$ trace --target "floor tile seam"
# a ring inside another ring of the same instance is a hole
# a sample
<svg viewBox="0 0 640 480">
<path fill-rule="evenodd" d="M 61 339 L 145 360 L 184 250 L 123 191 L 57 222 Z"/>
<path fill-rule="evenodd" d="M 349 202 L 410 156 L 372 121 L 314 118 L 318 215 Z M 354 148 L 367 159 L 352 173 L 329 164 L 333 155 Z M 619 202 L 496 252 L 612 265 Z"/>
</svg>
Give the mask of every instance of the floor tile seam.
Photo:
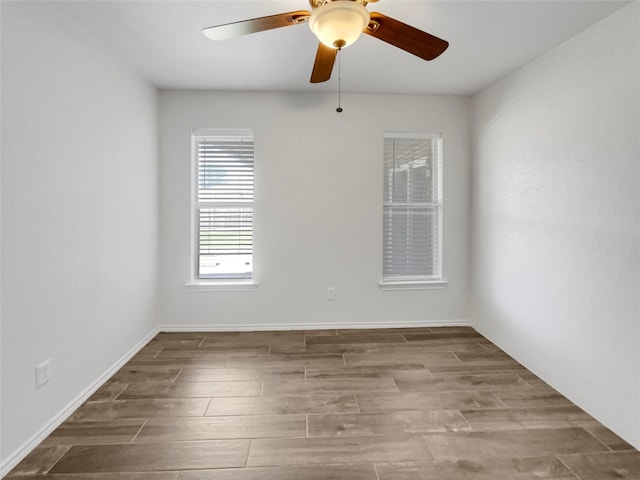
<svg viewBox="0 0 640 480">
<path fill-rule="evenodd" d="M 301 435 L 271 436 L 255 437 L 248 437 L 208 438 L 178 439 L 159 441 L 138 442 L 118 443 L 92 444 L 83 445 L 85 444 L 70 445 L 65 452 L 65 455 L 72 446 L 83 447 L 122 446 L 142 446 L 149 447 L 161 445 L 163 446 L 193 444 L 231 442 L 244 442 L 247 446 L 247 452 L 244 464 L 244 467 L 217 467 L 220 468 L 247 468 L 247 462 L 250 455 L 250 451 L 255 441 L 290 440 L 319 439 L 325 437 L 309 437 L 303 434 Z M 125 473 L 133 473 L 128 471 Z"/>
<path fill-rule="evenodd" d="M 378 470 L 375 462 L 372 463 L 373 467 L 376 477 L 377 480 L 380 480 L 380 478 Z"/>
<path fill-rule="evenodd" d="M 455 411 L 459 413 L 462 417 L 464 420 L 466 424 L 469 429 L 469 431 L 475 431 L 475 429 L 467 417 L 464 415 L 463 410 L 457 409 L 453 411 Z"/>
<path fill-rule="evenodd" d="M 199 400 L 208 399 L 241 398 L 245 398 L 249 397 L 254 398 L 258 398 L 262 397 L 258 394 L 253 393 L 244 395 L 236 393 L 227 395 L 211 395 L 211 392 L 207 392 L 200 396 L 160 396 L 156 395 L 152 396 L 146 396 L 143 394 L 122 399 L 121 402 L 125 402 L 133 400 Z M 268 397 L 273 395 L 264 395 Z"/>
<path fill-rule="evenodd" d="M 522 373 L 518 373 L 520 374 L 517 374 L 518 378 L 521 380 L 531 388 L 535 391 L 543 391 L 535 386 L 530 383 L 524 378 L 523 377 Z"/>
<path fill-rule="evenodd" d="M 149 421 L 152 423 L 157 421 L 161 421 L 165 420 L 170 421 L 176 421 L 185 420 L 187 421 L 197 419 L 208 420 L 218 418 L 252 417 L 281 417 L 285 416 L 298 417 L 303 417 L 307 413 L 258 413 L 254 414 L 248 413 L 234 413 L 236 414 L 220 415 L 200 415 L 172 417 L 149 417 Z"/>
<path fill-rule="evenodd" d="M 202 414 L 203 415 L 197 416 L 195 417 L 199 418 L 205 418 L 208 416 L 207 414 L 211 405 L 211 404 L 213 401 L 213 397 L 210 397 L 209 400 L 206 405 Z M 186 418 L 190 418 L 188 417 L 183 417 Z M 172 417 L 170 418 L 174 418 L 176 417 Z"/>
<path fill-rule="evenodd" d="M 436 430 L 433 431 L 417 432 L 404 431 L 387 433 L 389 432 L 375 433 L 361 433 L 354 435 L 310 435 L 307 439 L 364 439 L 362 438 L 371 439 L 376 439 L 385 438 L 390 436 L 394 437 L 398 436 L 405 437 L 416 437 L 433 434 L 456 433 L 459 432 Z M 301 437 L 273 437 L 276 438 L 303 438 Z M 432 449 L 428 449 L 430 453 Z M 470 430 L 465 432 L 471 432 Z"/>
<path fill-rule="evenodd" d="M 449 353 L 457 360 L 460 365 L 465 365 L 465 362 L 463 362 L 455 351 L 451 350 L 451 351 L 446 352 Z M 460 353 L 459 351 L 458 353 Z"/>
<path fill-rule="evenodd" d="M 481 411 L 484 413 L 490 411 L 502 412 L 509 411 L 515 411 L 519 410 L 524 411 L 537 410 L 541 410 L 547 413 L 547 411 L 565 409 L 571 408 L 572 409 L 579 409 L 579 407 L 572 405 L 538 405 L 540 406 L 528 407 L 524 406 L 508 407 L 489 408 L 479 409 L 470 408 L 466 408 L 463 410 L 468 412 L 477 411 Z M 584 428 L 579 422 L 583 422 L 591 419 L 592 417 L 588 419 L 579 419 L 575 420 L 567 419 L 566 421 L 572 422 L 576 422 L 576 427 L 580 427 Z M 588 415 L 585 411 L 584 415 Z M 593 420 L 597 422 L 594 418 Z"/>
<path fill-rule="evenodd" d="M 354 391 L 346 391 L 342 392 L 338 391 L 322 391 L 324 392 L 300 393 L 283 393 L 267 394 L 262 397 L 258 395 L 235 395 L 223 397 L 188 397 L 185 399 L 194 399 L 194 400 L 206 398 L 213 400 L 224 398 L 229 399 L 237 398 L 242 399 L 252 398 L 256 399 L 265 398 L 271 398 L 271 399 L 280 397 L 285 398 L 293 397 L 296 398 L 300 397 L 309 398 L 326 398 L 338 396 L 346 396 L 355 395 Z M 368 391 L 357 392 L 360 394 L 372 394 Z M 129 400 L 122 400 L 118 402 L 125 402 Z M 170 400 L 175 400 L 176 398 L 170 398 Z M 397 393 L 395 392 L 386 392 L 389 393 Z M 134 417 L 137 418 L 145 418 L 143 417 Z M 164 401 L 164 398 L 159 399 Z M 177 398 L 179 400 L 183 398 Z M 136 402 L 138 399 L 134 399 Z"/>
<path fill-rule="evenodd" d="M 356 408 L 356 413 L 358 414 L 363 413 L 360 408 L 357 397 L 357 394 L 353 394 L 354 401 Z"/>
<path fill-rule="evenodd" d="M 549 405 L 522 406 L 511 406 L 504 404 L 508 406 L 501 408 L 495 408 L 495 410 L 527 410 L 534 409 L 551 410 L 561 408 L 573 407 L 580 408 L 573 404 Z M 584 419 L 582 420 L 573 420 L 571 421 L 580 422 L 585 421 Z M 576 422 L 576 426 L 584 428 L 583 426 Z M 494 393 L 493 391 L 489 391 L 490 393 Z M 489 409 L 482 409 L 485 410 L 491 410 Z M 586 412 L 584 412 L 587 416 Z"/>
<path fill-rule="evenodd" d="M 594 439 L 599 443 L 605 448 L 607 449 L 607 453 L 616 453 L 616 451 L 612 449 L 612 448 L 589 431 L 584 427 L 576 424 L 575 428 L 578 428 L 582 430 L 588 435 Z M 605 452 L 600 452 L 603 453 Z"/>
<path fill-rule="evenodd" d="M 304 440 L 319 441 L 323 440 L 327 441 L 334 440 L 373 440 L 378 441 L 381 439 L 398 438 L 406 440 L 411 439 L 422 441 L 424 435 L 442 433 L 440 432 L 430 432 L 426 433 L 414 432 L 403 432 L 399 433 L 361 434 L 349 436 L 336 435 L 332 436 L 326 436 L 312 435 L 308 437 L 301 435 L 293 435 L 277 437 L 260 437 L 229 439 L 223 439 L 219 441 L 250 440 L 253 442 L 263 442 L 271 440 Z M 210 440 L 186 440 L 171 442 L 158 442 L 158 444 L 197 442 L 203 442 L 218 441 L 218 439 Z M 345 462 L 337 462 L 336 463 L 342 464 Z M 349 463 L 359 463 L 357 462 L 346 462 Z"/>
<path fill-rule="evenodd" d="M 396 413 L 403 414 L 414 412 L 430 412 L 453 411 L 454 409 L 447 408 L 429 409 L 411 408 L 403 409 L 399 409 L 396 408 L 392 409 L 370 410 L 352 412 L 342 412 L 333 414 L 334 415 L 371 415 L 388 414 L 392 414 Z M 320 413 L 319 415 L 332 415 L 332 414 L 328 414 Z"/>
<path fill-rule="evenodd" d="M 607 445 L 610 449 L 611 451 L 605 453 L 616 453 L 620 454 L 629 453 L 638 453 L 639 451 L 634 446 L 630 445 L 626 446 L 622 446 L 621 448 L 617 449 L 612 448 L 611 446 Z M 601 452 L 604 453 L 606 452 Z"/>
<path fill-rule="evenodd" d="M 503 459 L 522 459 L 540 457 L 545 456 L 550 457 L 554 457 L 561 461 L 563 465 L 565 465 L 572 475 L 574 475 L 578 480 L 582 480 L 582 477 L 577 474 L 562 460 L 561 456 L 579 456 L 589 454 L 591 455 L 596 454 L 609 454 L 614 452 L 599 452 L 559 453 L 546 452 L 548 453 L 539 452 L 538 454 L 522 454 L 499 456 L 496 458 Z M 430 451 L 433 455 L 433 461 L 445 461 L 449 459 L 449 457 L 436 455 L 432 449 L 431 449 L 428 437 L 432 435 L 440 435 L 439 431 L 421 434 Z M 477 431 L 465 432 L 468 433 L 496 433 L 495 429 L 494 431 Z M 457 459 L 464 460 L 464 457 L 460 457 L 456 455 Z M 446 432 L 449 433 L 456 433 L 454 432 Z"/>
<path fill-rule="evenodd" d="M 54 461 L 52 462 L 50 466 L 43 471 L 43 475 L 48 475 L 54 468 L 66 455 L 70 450 L 73 446 L 74 445 L 68 445 L 60 454 L 58 458 Z M 15 478 L 22 478 L 19 476 Z M 30 477 L 25 477 L 28 478 Z"/>
<path fill-rule="evenodd" d="M 436 456 L 434 451 L 429 444 L 426 437 L 430 433 L 422 433 L 418 435 L 421 437 L 423 444 L 424 444 L 427 451 L 430 455 L 431 457 L 426 459 L 426 460 L 435 461 L 437 457 Z"/>
<path fill-rule="evenodd" d="M 29 476 L 3 477 L 2 480 L 54 480 L 60 478 L 71 478 L 75 480 L 88 480 L 104 478 L 103 475 L 125 475 L 121 478 L 124 480 L 131 475 L 145 475 L 150 474 L 154 475 L 161 474 L 175 474 L 174 480 L 178 479 L 181 472 L 192 470 L 190 469 L 177 470 L 173 469 L 171 470 L 137 470 L 115 471 L 104 472 L 96 471 L 89 472 L 53 473 L 47 473 L 37 477 Z"/>
<path fill-rule="evenodd" d="M 149 419 L 150 418 L 145 418 L 142 424 L 138 430 L 129 443 L 136 443 L 136 440 L 139 436 L 146 424 L 148 423 Z"/>
<path fill-rule="evenodd" d="M 295 394 L 284 392 L 267 393 L 259 397 L 254 396 L 250 398 L 264 398 L 283 397 L 292 396 L 317 397 L 318 395 L 333 396 L 365 395 L 384 394 L 396 394 L 401 392 L 391 389 L 378 390 L 374 389 L 364 390 L 359 390 L 343 390 L 342 391 L 336 390 L 329 393 L 322 392 L 322 393 L 311 391 L 311 392 Z M 233 397 L 213 397 L 216 398 L 248 398 L 246 397 L 240 397 L 237 396 Z"/>
<path fill-rule="evenodd" d="M 246 437 L 212 438 L 191 438 L 163 440 L 142 441 L 136 442 L 121 442 L 107 443 L 60 445 L 67 447 L 65 454 L 72 448 L 86 448 L 115 447 L 147 447 L 151 448 L 157 446 L 185 445 L 190 444 L 216 444 L 233 442 L 234 443 L 243 443 L 249 445 L 250 442 L 257 440 L 274 440 L 297 439 L 305 439 L 305 435 L 298 435 L 296 436 Z M 99 472 L 91 472 L 94 473 L 101 473 Z"/>
<path fill-rule="evenodd" d="M 401 391 L 399 387 L 396 378 L 392 374 L 391 379 L 395 388 L 398 393 L 402 392 Z"/>
<path fill-rule="evenodd" d="M 172 380 L 154 379 L 149 380 L 142 380 L 138 381 L 130 382 L 126 385 L 135 384 L 144 384 L 149 385 L 153 384 L 174 385 L 202 384 L 207 383 L 245 383 L 262 381 L 255 379 L 244 379 L 222 380 L 189 380 L 180 382 L 176 382 Z"/>
<path fill-rule="evenodd" d="M 497 394 L 495 390 L 488 390 L 491 395 L 499 402 L 503 405 L 504 405 L 504 408 L 507 409 L 511 408 L 501 397 Z"/>
<path fill-rule="evenodd" d="M 69 449 L 73 447 L 92 447 L 115 446 L 123 446 L 157 444 L 163 444 L 168 442 L 161 443 L 149 442 L 139 442 L 131 440 L 127 441 L 109 441 L 101 442 L 79 443 L 65 443 L 64 441 L 52 444 L 46 446 L 51 446 L 68 447 Z"/>
<path fill-rule="evenodd" d="M 122 420 L 129 420 L 133 421 L 138 420 L 143 420 L 146 418 L 155 419 L 168 418 L 166 417 L 126 417 L 104 418 L 92 419 L 94 418 L 84 419 L 71 419 L 71 418 L 64 422 L 61 426 L 63 426 L 68 423 L 72 425 L 85 426 L 92 423 L 105 423 Z M 168 417 L 171 418 L 193 418 L 199 416 L 182 416 L 180 417 Z"/>
<path fill-rule="evenodd" d="M 437 379 L 447 379 L 461 377 L 485 377 L 489 376 L 498 377 L 521 377 L 518 373 L 506 371 L 500 372 L 502 371 L 493 372 L 495 371 L 488 371 L 484 371 L 454 374 L 447 372 L 437 375 Z M 421 372 L 422 368 L 417 370 L 406 370 L 400 372 L 414 372 L 416 371 Z M 436 367 L 438 365 L 433 365 Z M 429 368 L 424 368 L 427 370 Z"/>
<path fill-rule="evenodd" d="M 124 384 L 125 385 L 123 389 L 121 390 L 114 396 L 113 401 L 124 401 L 128 400 L 126 398 L 124 399 L 119 400 L 122 395 L 126 392 L 131 384 L 131 382 Z"/>
<path fill-rule="evenodd" d="M 401 387 L 395 382 L 399 389 L 399 393 L 464 393 L 485 392 L 489 392 L 493 393 L 493 389 L 481 388 L 468 387 L 456 388 L 450 388 L 452 387 L 433 389 L 428 386 L 424 386 L 424 389 L 419 389 L 417 388 L 411 389 L 411 387 Z M 518 392 L 517 387 L 512 391 Z M 417 385 L 416 387 L 421 387 L 421 385 Z M 401 386 L 402 384 L 405 382 L 401 382 Z"/>
<path fill-rule="evenodd" d="M 566 456 L 564 455 L 555 455 L 555 457 L 577 480 L 582 480 L 582 477 L 575 472 L 563 459 L 562 456 Z M 577 456 L 582 454 L 569 454 L 567 455 Z"/>
<path fill-rule="evenodd" d="M 471 429 L 466 431 L 475 433 L 479 432 L 490 433 L 505 432 L 528 431 L 532 431 L 551 430 L 555 431 L 572 430 L 576 427 L 570 424 L 564 425 L 560 424 L 556 425 L 550 424 L 543 424 L 537 425 L 529 423 L 525 425 L 521 424 L 516 424 L 504 427 L 505 426 L 477 425 L 471 424 Z M 610 453 L 608 450 L 606 453 Z"/>
<path fill-rule="evenodd" d="M 295 434 L 293 433 L 280 435 L 276 434 L 272 434 L 261 436 L 251 436 L 251 434 L 237 436 L 207 437 L 179 438 L 175 438 L 166 440 L 156 439 L 151 439 L 147 441 L 105 443 L 85 444 L 88 446 L 119 445 L 167 445 L 191 443 L 225 442 L 242 441 L 242 440 L 250 442 L 257 440 L 285 440 L 289 439 L 322 438 L 322 437 L 309 436 L 302 432 Z M 74 446 L 80 446 L 84 444 L 71 445 Z"/>
<path fill-rule="evenodd" d="M 251 454 L 253 446 L 253 439 L 250 443 L 249 448 L 245 462 L 245 464 L 244 468 L 248 468 L 265 467 L 265 465 L 249 465 L 249 459 L 251 458 Z M 277 465 L 266 465 L 270 467 L 281 466 L 285 466 L 284 465 Z"/>
<path fill-rule="evenodd" d="M 389 391 L 383 392 L 378 392 L 376 393 L 389 394 L 410 395 L 414 394 L 417 395 L 433 395 L 437 396 L 445 394 L 469 394 L 473 393 L 478 394 L 491 394 L 497 397 L 491 389 L 482 388 L 474 389 L 469 388 L 467 389 L 452 389 L 432 390 L 428 389 L 422 390 L 402 391 L 396 392 Z M 352 393 L 362 395 L 371 394 L 377 392 L 363 391 L 359 391 L 357 392 L 350 392 Z M 510 407 L 506 406 L 503 408 L 496 408 L 501 410 L 505 408 L 519 408 L 517 407 Z M 555 408 L 555 406 L 550 406 L 546 408 Z M 487 408 L 483 408 L 485 411 Z"/>
</svg>

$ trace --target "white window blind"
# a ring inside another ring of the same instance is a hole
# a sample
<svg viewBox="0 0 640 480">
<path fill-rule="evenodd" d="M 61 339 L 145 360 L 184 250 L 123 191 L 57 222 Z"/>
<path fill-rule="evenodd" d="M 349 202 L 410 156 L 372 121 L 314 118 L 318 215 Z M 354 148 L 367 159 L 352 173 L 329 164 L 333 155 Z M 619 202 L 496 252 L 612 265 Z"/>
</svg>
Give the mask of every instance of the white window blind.
<svg viewBox="0 0 640 480">
<path fill-rule="evenodd" d="M 442 280 L 442 140 L 440 135 L 412 133 L 385 133 L 384 146 L 384 196 L 383 219 L 383 281 L 390 282 L 421 281 Z"/>
<path fill-rule="evenodd" d="M 193 150 L 195 167 L 194 198 L 195 278 L 200 279 L 231 278 L 252 278 L 253 251 L 254 151 L 253 134 L 249 131 L 220 132 L 208 130 L 193 132 Z"/>
</svg>

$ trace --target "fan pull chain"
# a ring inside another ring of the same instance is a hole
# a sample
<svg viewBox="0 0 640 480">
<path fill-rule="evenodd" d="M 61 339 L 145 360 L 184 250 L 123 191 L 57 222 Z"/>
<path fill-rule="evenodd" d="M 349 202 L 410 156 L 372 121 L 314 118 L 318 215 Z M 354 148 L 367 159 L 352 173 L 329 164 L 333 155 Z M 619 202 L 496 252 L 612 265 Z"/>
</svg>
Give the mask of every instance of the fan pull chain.
<svg viewBox="0 0 640 480">
<path fill-rule="evenodd" d="M 341 48 L 338 48 L 338 54 L 337 52 L 338 62 L 338 107 L 336 108 L 336 112 L 341 113 L 343 110 L 341 106 Z"/>
</svg>

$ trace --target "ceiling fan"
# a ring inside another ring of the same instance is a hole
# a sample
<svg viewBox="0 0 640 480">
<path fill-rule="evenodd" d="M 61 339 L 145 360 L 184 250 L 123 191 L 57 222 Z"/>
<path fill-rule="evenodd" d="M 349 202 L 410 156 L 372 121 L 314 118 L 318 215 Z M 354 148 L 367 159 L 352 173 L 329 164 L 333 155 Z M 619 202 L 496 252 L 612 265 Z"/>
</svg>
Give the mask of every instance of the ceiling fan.
<svg viewBox="0 0 640 480">
<path fill-rule="evenodd" d="M 448 42 L 423 31 L 377 12 L 368 12 L 366 5 L 379 0 L 309 0 L 312 12 L 302 10 L 262 17 L 204 28 L 203 33 L 209 38 L 215 40 L 224 40 L 244 35 L 308 22 L 311 30 L 320 40 L 310 81 L 314 83 L 324 82 L 330 79 L 338 51 L 356 41 L 362 32 L 426 60 L 432 60 L 444 52 L 448 46 Z"/>
</svg>

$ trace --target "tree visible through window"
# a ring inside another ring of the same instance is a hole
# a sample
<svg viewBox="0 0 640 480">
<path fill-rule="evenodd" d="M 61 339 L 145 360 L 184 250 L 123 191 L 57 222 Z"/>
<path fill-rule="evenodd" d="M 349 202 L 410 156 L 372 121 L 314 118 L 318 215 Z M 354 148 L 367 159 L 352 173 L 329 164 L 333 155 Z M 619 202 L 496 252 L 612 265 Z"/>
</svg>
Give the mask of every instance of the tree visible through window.
<svg viewBox="0 0 640 480">
<path fill-rule="evenodd" d="M 440 135 L 412 133 L 385 133 L 384 146 L 384 196 L 383 219 L 383 281 L 418 281 L 441 280 L 442 276 L 441 256 L 442 194 L 442 140 Z"/>
<path fill-rule="evenodd" d="M 193 132 L 194 182 L 194 232 L 195 248 L 194 263 L 196 279 L 236 278 L 251 278 L 253 269 L 253 229 L 254 153 L 253 136 L 251 131 L 226 131 L 205 130 Z"/>
</svg>

